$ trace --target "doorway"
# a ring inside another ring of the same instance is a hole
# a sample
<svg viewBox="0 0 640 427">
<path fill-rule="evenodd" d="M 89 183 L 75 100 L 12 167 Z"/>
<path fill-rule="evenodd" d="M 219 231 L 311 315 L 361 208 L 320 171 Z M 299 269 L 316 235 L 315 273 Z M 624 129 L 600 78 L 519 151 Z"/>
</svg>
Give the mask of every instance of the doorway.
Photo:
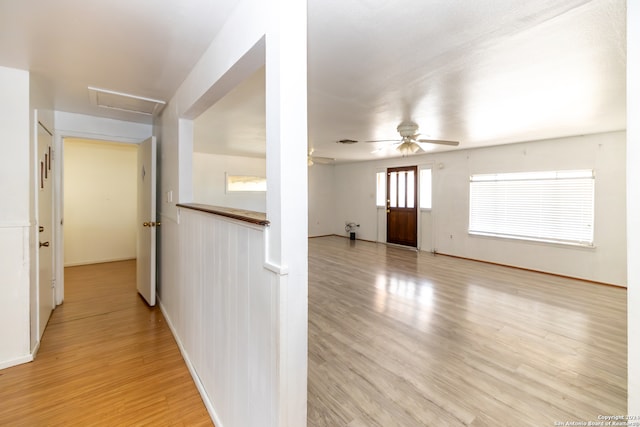
<svg viewBox="0 0 640 427">
<path fill-rule="evenodd" d="M 42 123 L 38 121 L 37 142 L 37 213 L 38 233 L 37 244 L 38 256 L 37 260 L 38 266 L 38 282 L 37 303 L 38 309 L 37 320 L 37 342 L 41 339 L 55 305 L 54 284 L 54 248 L 53 195 L 54 187 L 53 183 L 52 156 L 53 135 Z"/>
<path fill-rule="evenodd" d="M 418 216 L 417 215 L 418 209 L 416 201 L 417 199 L 417 166 L 409 166 L 405 167 L 387 168 L 387 242 L 390 243 L 413 247 L 417 247 Z"/>
<path fill-rule="evenodd" d="M 64 174 L 63 185 L 64 231 L 63 237 L 64 267 L 126 260 L 136 258 L 136 229 L 137 191 L 136 186 L 137 154 L 137 145 L 133 144 L 75 138 L 64 138 Z"/>
</svg>

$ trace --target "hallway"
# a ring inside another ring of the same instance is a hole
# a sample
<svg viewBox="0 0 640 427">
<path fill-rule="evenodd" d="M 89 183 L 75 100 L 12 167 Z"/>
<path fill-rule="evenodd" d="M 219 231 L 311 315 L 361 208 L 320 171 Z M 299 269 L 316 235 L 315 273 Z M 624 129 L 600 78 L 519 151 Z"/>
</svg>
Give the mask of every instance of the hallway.
<svg viewBox="0 0 640 427">
<path fill-rule="evenodd" d="M 137 294 L 135 284 L 135 260 L 65 268 L 65 302 L 54 311 L 45 332 L 37 358 L 33 362 L 0 371 L 0 425 L 155 425 L 212 425 L 209 416 L 162 314 L 158 307 L 150 309 Z"/>
</svg>

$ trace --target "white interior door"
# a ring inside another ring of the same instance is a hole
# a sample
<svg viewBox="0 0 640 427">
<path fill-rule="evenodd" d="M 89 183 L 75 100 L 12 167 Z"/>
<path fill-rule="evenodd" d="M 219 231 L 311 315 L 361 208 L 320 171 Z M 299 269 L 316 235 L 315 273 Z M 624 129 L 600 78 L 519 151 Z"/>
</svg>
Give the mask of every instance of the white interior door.
<svg viewBox="0 0 640 427">
<path fill-rule="evenodd" d="M 41 339 L 44 331 L 54 307 L 53 270 L 53 252 L 54 248 L 53 239 L 53 196 L 52 145 L 53 139 L 51 134 L 39 123 L 37 136 L 38 162 L 38 231 L 39 248 L 38 253 L 38 267 L 39 271 L 38 288 L 38 339 Z"/>
<path fill-rule="evenodd" d="M 151 137 L 140 144 L 138 149 L 137 172 L 137 260 L 137 290 L 151 307 L 156 303 L 156 182 L 156 144 L 155 137 Z"/>
</svg>

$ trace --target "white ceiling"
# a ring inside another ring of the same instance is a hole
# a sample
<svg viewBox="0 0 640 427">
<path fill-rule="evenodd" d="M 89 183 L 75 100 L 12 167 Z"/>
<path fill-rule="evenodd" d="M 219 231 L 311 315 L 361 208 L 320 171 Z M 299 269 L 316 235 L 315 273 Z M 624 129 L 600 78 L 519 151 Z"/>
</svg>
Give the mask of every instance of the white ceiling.
<svg viewBox="0 0 640 427">
<path fill-rule="evenodd" d="M 0 0 L 0 65 L 29 70 L 41 76 L 46 80 L 55 99 L 55 109 L 60 110 L 140 122 L 152 122 L 149 116 L 107 110 L 91 104 L 87 87 L 91 86 L 156 99 L 168 101 L 208 46 L 239 0 Z"/>
<path fill-rule="evenodd" d="M 477 0 L 437 0 L 402 2 L 387 0 L 309 0 L 309 49 L 308 53 L 309 143 L 316 155 L 347 161 L 400 155 L 391 148 L 372 154 L 373 149 L 390 145 L 357 143 L 349 146 L 334 143 L 340 139 L 395 139 L 397 126 L 403 119 L 418 122 L 423 138 L 460 140 L 459 149 L 564 136 L 626 129 L 626 2 L 622 0 Z M 145 116 L 112 112 L 90 105 L 86 86 L 94 86 L 168 101 L 238 1 L 190 0 L 186 1 L 128 0 L 0 0 L 0 65 L 32 70 L 47 79 L 59 110 L 138 121 L 148 120 Z M 264 78 L 263 69 L 229 94 L 196 122 L 196 146 L 210 152 L 256 156 L 264 155 Z"/>
</svg>

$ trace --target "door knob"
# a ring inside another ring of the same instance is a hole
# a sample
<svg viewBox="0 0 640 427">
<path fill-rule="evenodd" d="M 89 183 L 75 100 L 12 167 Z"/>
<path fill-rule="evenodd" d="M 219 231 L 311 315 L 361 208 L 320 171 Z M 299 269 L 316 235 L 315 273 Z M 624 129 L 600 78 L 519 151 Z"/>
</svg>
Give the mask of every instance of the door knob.
<svg viewBox="0 0 640 427">
<path fill-rule="evenodd" d="M 41 242 L 39 242 L 39 247 L 49 247 L 50 245 L 50 244 L 48 241 L 43 243 Z"/>
<path fill-rule="evenodd" d="M 143 222 L 143 226 L 146 227 L 150 227 L 150 223 L 148 222 Z"/>
</svg>

